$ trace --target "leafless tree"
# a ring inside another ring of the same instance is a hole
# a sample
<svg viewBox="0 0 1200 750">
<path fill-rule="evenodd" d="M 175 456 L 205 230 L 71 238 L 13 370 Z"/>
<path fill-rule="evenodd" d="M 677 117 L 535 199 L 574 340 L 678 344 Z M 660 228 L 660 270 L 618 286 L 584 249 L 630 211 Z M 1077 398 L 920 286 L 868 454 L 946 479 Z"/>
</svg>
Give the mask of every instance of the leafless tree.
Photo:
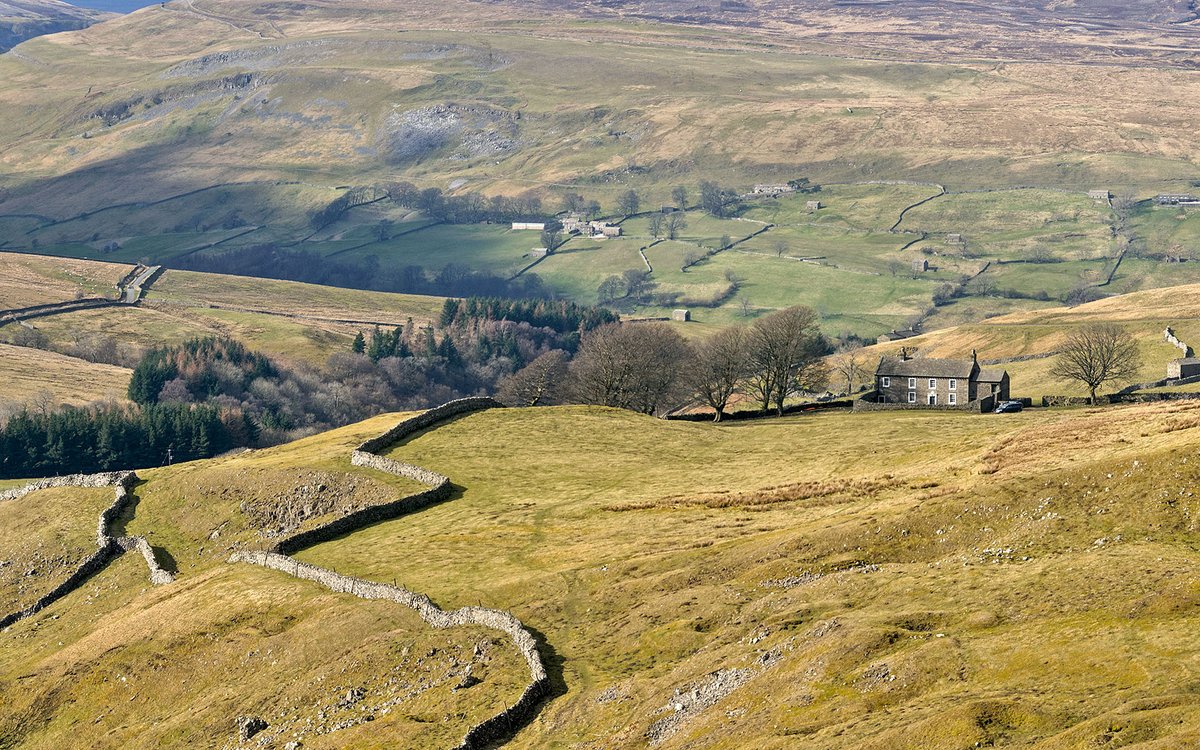
<svg viewBox="0 0 1200 750">
<path fill-rule="evenodd" d="M 627 217 L 637 213 L 641 202 L 640 197 L 636 191 L 632 190 L 628 190 L 620 195 L 617 200 L 618 212 Z"/>
<path fill-rule="evenodd" d="M 672 199 L 676 205 L 676 208 L 683 210 L 687 209 L 688 191 L 684 186 L 677 186 L 671 191 Z"/>
<path fill-rule="evenodd" d="M 753 307 L 750 298 L 744 295 L 738 298 L 738 303 L 741 314 L 744 317 L 749 317 L 753 311 Z"/>
<path fill-rule="evenodd" d="M 841 351 L 830 360 L 831 370 L 836 377 L 845 384 L 845 391 L 847 395 L 853 394 L 858 386 L 864 382 L 869 372 L 867 367 L 868 359 L 861 348 L 849 348 Z"/>
<path fill-rule="evenodd" d="M 623 272 L 622 279 L 626 293 L 634 301 L 639 304 L 644 304 L 649 295 L 653 291 L 655 284 L 647 271 L 635 269 L 629 269 Z"/>
<path fill-rule="evenodd" d="M 668 239 L 676 239 L 678 235 L 687 225 L 686 216 L 681 212 L 674 212 L 666 216 L 666 227 Z"/>
<path fill-rule="evenodd" d="M 58 405 L 58 401 L 54 394 L 48 389 L 40 389 L 34 394 L 30 400 L 30 404 L 34 410 L 43 417 L 46 417 L 55 410 Z"/>
<path fill-rule="evenodd" d="M 777 257 L 781 257 L 787 254 L 790 249 L 789 243 L 785 240 L 780 239 L 775 241 L 773 244 L 773 248 Z"/>
<path fill-rule="evenodd" d="M 1097 390 L 1106 383 L 1125 381 L 1134 378 L 1140 370 L 1141 358 L 1136 340 L 1124 327 L 1111 323 L 1091 323 L 1081 327 L 1070 335 L 1051 371 L 1051 375 L 1063 381 L 1074 381 L 1082 384 L 1089 390 L 1089 402 L 1095 404 Z"/>
<path fill-rule="evenodd" d="M 653 238 L 657 239 L 661 237 L 664 229 L 664 216 L 660 213 L 656 213 L 649 216 L 648 228 L 650 233 Z"/>
<path fill-rule="evenodd" d="M 904 261 L 893 258 L 887 261 L 886 265 L 889 272 L 892 277 L 896 277 L 905 267 Z"/>
<path fill-rule="evenodd" d="M 812 309 L 804 306 L 794 306 L 771 314 L 758 320 L 750 329 L 749 362 L 751 374 L 745 383 L 745 392 L 758 402 L 765 413 L 773 404 L 778 414 L 782 415 L 786 400 L 794 393 L 817 388 L 827 380 L 820 357 L 825 347 L 825 341 L 819 330 L 817 314 Z"/>
<path fill-rule="evenodd" d="M 562 350 L 551 350 L 540 355 L 519 371 L 508 377 L 500 386 L 498 393 L 499 401 L 512 406 L 531 407 L 559 402 L 559 393 L 566 378 L 568 357 Z"/>
<path fill-rule="evenodd" d="M 744 378 L 748 375 L 749 355 L 749 330 L 742 326 L 729 326 L 697 345 L 695 365 L 687 372 L 687 381 L 696 396 L 715 411 L 714 421 L 719 422 L 724 417 L 726 408 L 733 395 L 737 393 Z"/>
<path fill-rule="evenodd" d="M 692 368 L 692 351 L 682 337 L 669 325 L 657 323 L 615 324 L 603 326 L 587 334 L 570 368 L 573 396 L 578 402 L 623 408 L 647 414 L 655 414 L 668 405 L 682 400 L 686 393 L 683 375 Z"/>
</svg>

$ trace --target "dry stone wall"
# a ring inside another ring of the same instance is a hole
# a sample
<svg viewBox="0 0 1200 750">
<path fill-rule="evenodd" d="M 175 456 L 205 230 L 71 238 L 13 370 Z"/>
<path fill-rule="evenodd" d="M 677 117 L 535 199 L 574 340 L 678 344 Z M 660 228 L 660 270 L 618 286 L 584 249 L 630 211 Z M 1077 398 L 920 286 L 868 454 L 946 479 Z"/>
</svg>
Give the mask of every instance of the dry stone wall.
<svg viewBox="0 0 1200 750">
<path fill-rule="evenodd" d="M 0 494 L 0 501 L 18 499 L 36 491 L 53 488 L 66 487 L 94 488 L 115 486 L 114 501 L 99 514 L 97 526 L 97 550 L 79 565 L 68 578 L 40 597 L 33 603 L 22 610 L 0 617 L 0 630 L 36 613 L 80 587 L 83 583 L 128 549 L 135 549 L 142 553 L 148 564 L 151 582 L 157 585 L 173 582 L 174 576 L 159 565 L 148 542 L 142 537 L 112 537 L 109 532 L 114 520 L 127 510 L 132 500 L 130 489 L 138 479 L 135 472 L 117 472 L 88 475 L 75 475 L 42 479 Z"/>
<path fill-rule="evenodd" d="M 525 660 L 530 672 L 530 682 L 514 705 L 476 725 L 472 726 L 454 750 L 477 750 L 503 739 L 528 722 L 549 691 L 549 678 L 535 638 L 513 614 L 507 612 L 479 607 L 466 607 L 451 611 L 440 610 L 427 596 L 395 586 L 343 575 L 331 570 L 300 562 L 289 555 L 319 542 L 337 538 L 369 524 L 402 516 L 446 499 L 451 491 L 450 480 L 445 476 L 421 467 L 380 456 L 379 452 L 421 431 L 460 415 L 504 406 L 491 398 L 469 398 L 450 402 L 402 422 L 387 432 L 360 445 L 351 455 L 353 465 L 382 471 L 424 483 L 428 489 L 393 502 L 360 510 L 317 528 L 293 535 L 277 544 L 273 551 L 260 552 L 248 551 L 235 554 L 231 561 L 255 564 L 318 583 L 334 591 L 370 600 L 388 600 L 412 609 L 431 627 L 444 628 L 473 625 L 498 630 L 506 634 Z"/>
</svg>

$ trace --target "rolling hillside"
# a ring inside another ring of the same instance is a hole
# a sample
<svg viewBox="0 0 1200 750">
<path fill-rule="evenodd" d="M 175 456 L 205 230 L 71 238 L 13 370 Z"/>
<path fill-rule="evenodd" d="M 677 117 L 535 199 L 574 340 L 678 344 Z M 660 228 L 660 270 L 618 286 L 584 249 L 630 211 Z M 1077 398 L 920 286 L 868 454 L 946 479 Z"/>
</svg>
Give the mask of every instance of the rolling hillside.
<svg viewBox="0 0 1200 750">
<path fill-rule="evenodd" d="M 37 36 L 81 29 L 105 19 L 113 17 L 111 13 L 88 9 L 57 0 L 4 0 L 0 5 L 0 53 Z"/>
<path fill-rule="evenodd" d="M 386 455 L 449 475 L 456 490 L 442 503 L 299 552 L 301 562 L 429 594 L 444 609 L 470 604 L 512 611 L 537 636 L 550 676 L 551 695 L 505 747 L 784 747 L 900 749 L 1000 746 L 1054 750 L 1104 746 L 1186 747 L 1200 737 L 1195 674 L 1196 578 L 1193 432 L 1200 422 L 1193 404 L 987 415 L 928 413 L 805 416 L 727 426 L 665 422 L 604 409 L 493 410 L 454 419 L 390 450 Z M 9 746 L 48 748 L 82 740 L 92 747 L 254 746 L 264 736 L 273 748 L 301 738 L 304 747 L 453 747 L 466 728 L 515 701 L 526 670 L 515 651 L 492 630 L 431 630 L 402 606 L 332 593 L 288 574 L 228 561 L 231 551 L 269 546 L 281 530 L 316 523 L 418 486 L 348 462 L 350 447 L 396 423 L 393 415 L 267 451 L 144 472 L 122 533 L 144 535 L 179 572 L 177 582 L 148 589 L 140 560 L 123 557 L 60 602 L 0 632 L 0 741 Z M 35 492 L 3 506 L 12 519 L 33 518 L 49 499 Z M 237 743 L 235 718 L 257 716 L 268 725 L 252 742 Z M 78 514 L 93 518 L 81 494 Z"/>
<path fill-rule="evenodd" d="M 0 212 L 63 219 L 115 203 L 147 203 L 214 186 L 240 186 L 259 203 L 242 211 L 248 226 L 261 225 L 278 213 L 303 214 L 328 188 L 405 177 L 426 186 L 460 186 L 509 195 L 530 188 L 586 188 L 609 200 L 628 185 L 665 199 L 672 184 L 710 178 L 745 185 L 811 175 L 820 180 L 919 179 L 962 187 L 1183 185 L 1195 176 L 1190 109 L 1195 93 L 1186 33 L 1187 9 L 1148 9 L 1142 21 L 1109 7 L 1110 28 L 1089 30 L 1066 16 L 1053 23 L 1030 5 L 1012 8 L 1000 19 L 983 7 L 943 18 L 948 30 L 932 39 L 914 32 L 934 10 L 910 3 L 881 17 L 828 3 L 798 17 L 785 3 L 766 2 L 692 14 L 679 4 L 556 4 L 552 15 L 525 4 L 313 2 L 302 5 L 188 0 L 142 10 L 72 35 L 37 40 L 0 59 L 4 102 L 14 114 L 0 128 L 8 198 Z M 1060 37 L 1029 49 L 985 49 L 1000 24 L 1011 41 L 1019 28 L 1043 31 L 1050 22 Z M 1113 26 L 1141 35 L 1127 50 L 1109 45 Z M 909 60 L 882 59 L 884 43 L 918 48 Z"/>
<path fill-rule="evenodd" d="M 1087 395 L 1074 385 L 1054 380 L 1049 374 L 1054 355 L 1072 330 L 1087 322 L 1114 322 L 1126 327 L 1139 341 L 1143 365 L 1137 382 L 1152 382 L 1165 378 L 1167 361 L 1183 356 L 1180 350 L 1164 341 L 1164 330 L 1169 326 L 1184 343 L 1200 342 L 1200 285 L 1194 284 L 1128 294 L 1070 308 L 1055 307 L 994 317 L 975 323 L 957 326 L 898 341 L 864 348 L 863 355 L 872 368 L 881 354 L 898 352 L 903 345 L 917 356 L 964 358 L 976 349 L 980 359 L 1001 364 L 1011 373 L 1013 395 L 1038 398 L 1046 394 Z"/>
</svg>

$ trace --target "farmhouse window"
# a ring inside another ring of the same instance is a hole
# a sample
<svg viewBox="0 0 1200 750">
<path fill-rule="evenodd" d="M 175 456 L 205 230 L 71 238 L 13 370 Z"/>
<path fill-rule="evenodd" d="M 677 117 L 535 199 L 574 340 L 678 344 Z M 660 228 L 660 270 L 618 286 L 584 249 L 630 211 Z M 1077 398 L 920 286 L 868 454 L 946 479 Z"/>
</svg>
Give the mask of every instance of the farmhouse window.
<svg viewBox="0 0 1200 750">
<path fill-rule="evenodd" d="M 916 389 L 916 378 L 911 376 L 908 380 L 908 385 L 909 389 Z"/>
<path fill-rule="evenodd" d="M 956 393 L 949 393 L 948 402 L 951 406 L 956 404 Z"/>
<path fill-rule="evenodd" d="M 890 377 L 884 376 L 881 380 L 881 386 L 885 388 L 890 387 Z"/>
<path fill-rule="evenodd" d="M 908 394 L 908 403 L 916 403 L 916 392 L 911 390 Z"/>
<path fill-rule="evenodd" d="M 954 392 L 957 388 L 957 379 L 949 379 L 949 390 Z"/>
<path fill-rule="evenodd" d="M 933 390 L 937 388 L 936 383 L 937 382 L 935 378 L 930 378 L 929 381 L 929 389 Z"/>
</svg>

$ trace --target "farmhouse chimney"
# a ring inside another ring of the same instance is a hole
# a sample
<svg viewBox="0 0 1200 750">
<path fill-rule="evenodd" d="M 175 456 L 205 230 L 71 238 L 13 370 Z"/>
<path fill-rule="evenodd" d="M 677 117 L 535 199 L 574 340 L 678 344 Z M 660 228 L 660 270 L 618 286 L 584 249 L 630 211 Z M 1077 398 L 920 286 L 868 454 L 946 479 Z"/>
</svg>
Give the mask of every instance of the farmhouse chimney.
<svg viewBox="0 0 1200 750">
<path fill-rule="evenodd" d="M 972 349 L 972 361 L 976 363 L 977 363 L 977 353 L 975 349 Z"/>
<path fill-rule="evenodd" d="M 901 361 L 906 361 L 909 359 L 908 354 L 907 347 L 901 347 L 900 352 L 900 357 Z"/>
</svg>

